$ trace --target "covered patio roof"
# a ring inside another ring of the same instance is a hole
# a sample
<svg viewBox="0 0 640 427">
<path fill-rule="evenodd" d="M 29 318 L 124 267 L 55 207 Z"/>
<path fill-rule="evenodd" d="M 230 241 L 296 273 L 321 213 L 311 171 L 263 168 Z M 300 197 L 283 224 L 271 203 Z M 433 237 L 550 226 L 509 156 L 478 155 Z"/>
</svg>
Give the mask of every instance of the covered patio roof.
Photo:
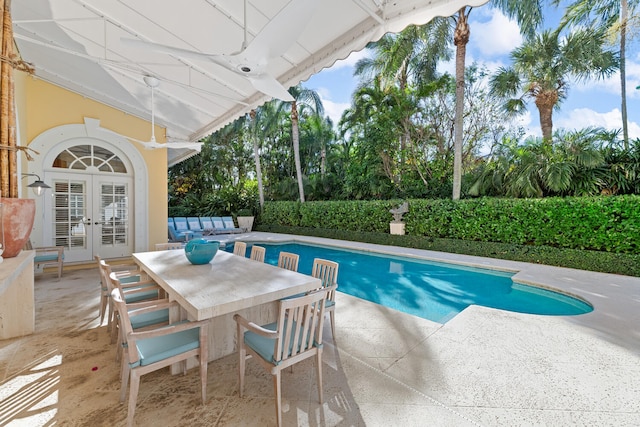
<svg viewBox="0 0 640 427">
<path fill-rule="evenodd" d="M 436 16 L 450 16 L 464 5 L 479 6 L 488 0 L 253 0 L 246 0 L 246 10 L 241 0 L 188 0 L 183 2 L 127 0 L 31 0 L 12 2 L 14 35 L 21 57 L 33 65 L 37 77 L 140 118 L 151 120 L 151 92 L 143 80 L 144 75 L 155 76 L 161 84 L 155 89 L 155 122 L 166 129 L 168 139 L 196 141 L 222 127 L 272 98 L 275 78 L 285 89 L 295 85 L 389 32 L 397 32 L 412 24 L 424 24 Z M 169 165 L 185 154 L 183 150 L 170 150 Z M 229 58 L 241 50 L 245 39 L 249 46 L 241 55 Z"/>
</svg>

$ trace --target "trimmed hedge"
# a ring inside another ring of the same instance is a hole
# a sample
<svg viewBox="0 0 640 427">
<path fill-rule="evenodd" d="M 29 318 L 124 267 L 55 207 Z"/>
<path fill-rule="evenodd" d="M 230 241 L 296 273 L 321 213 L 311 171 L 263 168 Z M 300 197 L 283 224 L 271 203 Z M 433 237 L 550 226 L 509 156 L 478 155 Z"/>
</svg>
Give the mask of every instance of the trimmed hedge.
<svg viewBox="0 0 640 427">
<path fill-rule="evenodd" d="M 463 200 L 409 200 L 409 212 L 403 217 L 408 235 L 440 239 L 501 243 L 633 254 L 640 254 L 640 196 L 615 196 L 609 197 L 519 199 L 486 198 Z M 393 219 L 388 210 L 401 204 L 401 201 L 340 201 L 318 202 L 267 202 L 259 221 L 262 226 L 286 226 L 361 232 L 389 233 L 389 222 Z"/>
<path fill-rule="evenodd" d="M 640 255 L 557 248 L 546 246 L 519 245 L 504 243 L 469 241 L 462 240 L 431 238 L 420 236 L 401 236 L 384 233 L 358 232 L 317 228 L 270 225 L 262 225 L 255 227 L 258 231 L 322 237 L 345 240 L 413 248 L 518 261 L 572 268 L 584 270 L 626 275 L 640 277 Z"/>
</svg>

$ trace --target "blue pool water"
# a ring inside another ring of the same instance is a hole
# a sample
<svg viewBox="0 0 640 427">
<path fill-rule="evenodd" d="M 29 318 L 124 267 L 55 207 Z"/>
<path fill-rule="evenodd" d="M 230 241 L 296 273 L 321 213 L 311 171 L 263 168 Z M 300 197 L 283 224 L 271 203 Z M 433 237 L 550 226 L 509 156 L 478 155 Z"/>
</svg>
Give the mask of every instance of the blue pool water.
<svg viewBox="0 0 640 427">
<path fill-rule="evenodd" d="M 550 315 L 576 315 L 591 311 L 592 307 L 587 303 L 563 294 L 531 286 L 514 283 L 511 278 L 513 274 L 485 269 L 475 268 L 375 253 L 296 243 L 271 244 L 257 243 L 266 248 L 265 262 L 276 265 L 280 251 L 292 252 L 300 255 L 299 272 L 310 275 L 314 258 L 323 258 L 339 263 L 338 284 L 341 292 L 440 323 L 445 323 L 468 306 L 473 304 L 517 312 Z M 227 252 L 233 252 L 233 243 L 224 247 Z M 252 244 L 248 243 L 247 255 Z"/>
</svg>

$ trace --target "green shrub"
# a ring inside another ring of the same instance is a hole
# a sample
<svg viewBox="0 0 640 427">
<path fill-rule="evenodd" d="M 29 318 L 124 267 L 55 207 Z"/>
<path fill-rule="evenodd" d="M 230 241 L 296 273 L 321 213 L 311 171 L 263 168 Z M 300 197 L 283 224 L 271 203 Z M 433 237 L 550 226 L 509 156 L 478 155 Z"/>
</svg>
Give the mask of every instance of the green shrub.
<svg viewBox="0 0 640 427">
<path fill-rule="evenodd" d="M 546 246 L 537 246 L 490 242 L 484 242 L 405 235 L 401 236 L 384 233 L 358 232 L 330 229 L 304 227 L 270 226 L 262 224 L 257 227 L 257 231 L 313 236 L 395 246 L 462 254 L 556 266 L 640 277 L 640 255 L 558 248 Z"/>
<path fill-rule="evenodd" d="M 610 197 L 516 199 L 484 198 L 464 200 L 409 200 L 409 212 L 403 217 L 408 235 L 432 238 L 501 243 L 635 254 L 640 253 L 640 196 L 616 196 Z M 293 202 L 267 202 L 259 224 L 267 226 L 288 226 L 331 229 L 346 231 L 387 233 L 392 219 L 389 209 L 398 205 L 402 201 L 342 201 L 297 203 Z"/>
</svg>

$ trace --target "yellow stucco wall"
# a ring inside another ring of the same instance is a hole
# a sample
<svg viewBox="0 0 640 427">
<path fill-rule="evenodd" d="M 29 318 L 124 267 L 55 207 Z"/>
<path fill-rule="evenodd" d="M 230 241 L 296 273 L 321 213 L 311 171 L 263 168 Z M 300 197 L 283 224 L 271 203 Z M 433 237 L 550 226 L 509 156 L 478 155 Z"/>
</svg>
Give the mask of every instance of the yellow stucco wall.
<svg viewBox="0 0 640 427">
<path fill-rule="evenodd" d="M 75 124 L 83 124 L 85 117 L 100 120 L 100 126 L 131 137 L 142 140 L 150 139 L 150 122 L 128 114 L 44 81 L 18 72 L 16 77 L 16 94 L 20 131 L 20 145 L 28 145 L 36 137 L 45 131 L 62 125 Z M 149 236 L 148 247 L 153 248 L 156 243 L 167 241 L 167 153 L 164 149 L 146 150 L 136 143 L 131 142 L 141 154 L 146 164 L 148 175 L 148 198 L 147 203 L 149 215 L 148 222 Z M 156 125 L 155 133 L 159 142 L 163 142 L 164 130 Z M 22 155 L 22 170 L 27 170 L 27 160 Z"/>
</svg>

